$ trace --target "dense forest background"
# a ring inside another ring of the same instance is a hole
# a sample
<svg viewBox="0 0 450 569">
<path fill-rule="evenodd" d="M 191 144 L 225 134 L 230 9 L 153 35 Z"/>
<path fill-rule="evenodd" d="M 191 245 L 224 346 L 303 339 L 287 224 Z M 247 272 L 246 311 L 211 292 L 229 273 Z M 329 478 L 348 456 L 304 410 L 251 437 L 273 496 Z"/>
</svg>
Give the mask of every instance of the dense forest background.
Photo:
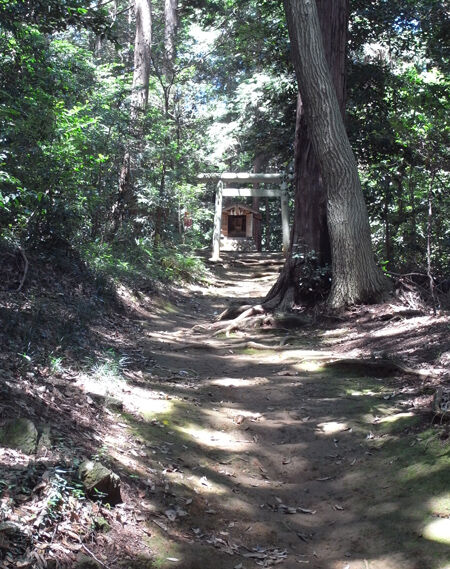
<svg viewBox="0 0 450 569">
<path fill-rule="evenodd" d="M 135 17 L 149 2 L 50 0 L 46 3 L 12 0 L 0 2 L 0 231 L 3 249 L 13 252 L 22 266 L 31 251 L 74 250 L 91 268 L 117 277 L 144 274 L 166 280 L 201 272 L 200 262 L 190 253 L 211 243 L 215 185 L 198 184 L 198 172 L 256 170 L 285 172 L 287 185 L 292 186 L 297 85 L 290 57 L 289 39 L 283 7 L 277 0 L 216 1 L 206 0 L 153 2 L 148 17 L 148 99 L 142 103 L 136 80 L 136 50 L 140 19 Z M 444 3 L 434 0 L 375 2 L 351 1 L 347 70 L 346 125 L 357 158 L 378 262 L 390 273 L 426 273 L 427 266 L 437 280 L 446 279 L 450 260 L 450 196 L 448 190 L 448 12 Z M 261 200 L 259 205 L 270 228 L 278 223 L 278 205 Z M 280 249 L 279 233 L 264 231 L 264 248 Z M 18 270 L 9 287 L 19 287 L 22 271 Z"/>
<path fill-rule="evenodd" d="M 449 12 L 444 0 L 0 0 L 0 567 L 147 569 L 279 567 L 417 569 L 448 569 L 450 537 L 449 451 L 450 369 Z M 283 209 L 288 194 L 291 234 L 286 259 L 282 255 L 280 199 L 248 198 L 247 206 L 262 220 L 262 252 L 225 252 L 220 260 L 210 259 L 217 180 L 222 172 L 282 173 Z"/>
</svg>

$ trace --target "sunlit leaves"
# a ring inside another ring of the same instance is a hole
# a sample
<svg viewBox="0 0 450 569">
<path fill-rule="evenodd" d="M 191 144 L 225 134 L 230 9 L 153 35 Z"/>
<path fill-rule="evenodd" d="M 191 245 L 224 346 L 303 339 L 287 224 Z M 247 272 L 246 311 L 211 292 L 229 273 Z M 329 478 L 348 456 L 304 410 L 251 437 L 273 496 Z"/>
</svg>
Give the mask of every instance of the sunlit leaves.
<svg viewBox="0 0 450 569">
<path fill-rule="evenodd" d="M 426 0 L 413 4 L 409 2 L 375 3 L 353 4 L 358 6 L 358 13 L 354 19 L 352 29 L 354 45 L 349 82 L 349 128 L 359 159 L 369 208 L 381 257 L 394 263 L 398 269 L 405 267 L 417 270 L 425 263 L 429 199 L 434 207 L 431 239 L 433 265 L 438 271 L 449 263 L 449 248 L 443 237 L 449 230 L 447 213 L 450 205 L 444 189 L 448 181 L 448 153 L 449 141 L 448 112 L 449 82 L 439 69 L 442 60 L 434 61 L 428 55 L 437 50 L 427 42 L 433 36 L 425 34 L 425 29 L 430 29 L 430 21 L 423 15 L 430 14 L 431 4 Z M 360 29 L 368 29 L 366 37 L 357 37 Z"/>
</svg>

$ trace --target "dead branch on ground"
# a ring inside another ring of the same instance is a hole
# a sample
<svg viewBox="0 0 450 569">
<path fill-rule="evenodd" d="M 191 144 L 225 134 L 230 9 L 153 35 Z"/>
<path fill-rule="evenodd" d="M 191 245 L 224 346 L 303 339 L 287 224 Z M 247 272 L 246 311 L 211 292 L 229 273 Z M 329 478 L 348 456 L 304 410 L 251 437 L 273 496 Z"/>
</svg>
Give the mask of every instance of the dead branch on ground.
<svg viewBox="0 0 450 569">
<path fill-rule="evenodd" d="M 18 288 L 17 287 L 17 292 L 20 292 L 23 287 L 24 284 L 27 276 L 29 265 L 29 263 L 26 255 L 23 249 L 19 248 L 20 252 L 24 261 L 24 270 L 22 278 Z"/>
</svg>

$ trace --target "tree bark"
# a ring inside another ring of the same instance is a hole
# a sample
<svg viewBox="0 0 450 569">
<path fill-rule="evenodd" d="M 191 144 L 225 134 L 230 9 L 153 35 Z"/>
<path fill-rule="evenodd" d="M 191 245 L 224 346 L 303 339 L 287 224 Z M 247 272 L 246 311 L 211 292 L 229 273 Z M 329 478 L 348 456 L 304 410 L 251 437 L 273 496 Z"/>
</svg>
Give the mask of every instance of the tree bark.
<svg viewBox="0 0 450 569">
<path fill-rule="evenodd" d="M 139 118 L 146 109 L 148 101 L 150 69 L 151 63 L 151 7 L 150 0 L 135 0 L 135 11 L 136 27 L 134 57 L 134 65 L 132 94 L 131 117 L 134 122 L 140 124 Z"/>
<path fill-rule="evenodd" d="M 363 196 L 355 158 L 346 133 L 339 103 L 326 59 L 315 0 L 284 0 L 284 4 L 294 56 L 294 64 L 300 88 L 305 118 L 313 150 L 316 157 L 327 193 L 327 212 L 331 246 L 332 270 L 332 287 L 328 301 L 331 308 L 340 308 L 346 305 L 378 301 L 389 287 L 381 271 L 376 265 L 372 251 L 368 215 Z"/>
<path fill-rule="evenodd" d="M 313 149 L 307 123 L 304 113 L 304 107 L 299 89 L 297 108 L 297 117 L 295 147 L 295 185 L 296 189 L 295 214 L 293 241 L 301 246 L 305 253 L 314 253 L 322 266 L 331 263 L 331 249 L 327 223 L 326 201 L 326 189 L 323 183 L 318 162 Z M 346 96 L 345 66 L 349 7 L 349 0 L 316 0 L 322 38 L 326 59 L 342 116 L 344 117 Z M 292 56 L 298 57 L 296 50 Z"/>
<path fill-rule="evenodd" d="M 137 204 L 137 198 L 133 182 L 133 172 L 138 165 L 136 158 L 142 145 L 143 129 L 143 121 L 148 101 L 151 58 L 151 7 L 150 0 L 135 0 L 135 27 L 134 64 L 130 111 L 129 135 L 127 140 L 119 178 L 119 186 L 117 203 L 113 216 L 113 234 L 115 234 L 125 217 L 130 217 L 136 212 Z"/>
<path fill-rule="evenodd" d="M 267 296 L 265 303 L 272 308 L 278 305 L 288 308 L 287 303 L 292 301 L 294 305 L 300 304 L 306 300 L 296 284 L 304 271 L 304 259 L 316 259 L 315 263 L 321 267 L 331 264 L 331 248 L 327 220 L 327 203 L 326 190 L 323 183 L 319 165 L 314 152 L 305 116 L 301 95 L 299 90 L 297 101 L 297 110 L 294 149 L 294 184 L 295 192 L 294 219 L 291 237 L 290 254 L 276 284 Z M 325 53 L 342 115 L 344 116 L 346 94 L 345 69 L 349 0 L 316 0 Z M 292 49 L 292 57 L 298 57 L 298 52 Z M 312 295 L 308 295 L 308 303 Z M 288 301 L 283 297 L 287 295 Z"/>
</svg>

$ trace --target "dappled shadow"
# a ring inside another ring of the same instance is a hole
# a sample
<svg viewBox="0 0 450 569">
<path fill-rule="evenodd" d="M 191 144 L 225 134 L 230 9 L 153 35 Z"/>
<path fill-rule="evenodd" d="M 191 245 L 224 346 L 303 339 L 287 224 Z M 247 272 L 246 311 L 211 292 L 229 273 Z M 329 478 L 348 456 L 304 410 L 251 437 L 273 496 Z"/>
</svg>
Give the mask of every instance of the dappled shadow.
<svg viewBox="0 0 450 569">
<path fill-rule="evenodd" d="M 359 568 L 368 564 L 372 569 L 439 569 L 450 554 L 449 544 L 426 538 L 429 521 L 448 517 L 448 450 L 439 439 L 439 429 L 429 426 L 433 417 L 412 408 L 407 396 L 398 392 L 404 381 L 377 378 L 321 369 L 322 355 L 333 348 L 312 330 L 299 333 L 296 345 L 280 352 L 257 352 L 239 348 L 239 338 L 224 339 L 208 349 L 194 349 L 187 343 L 205 341 L 207 337 L 175 336 L 141 339 L 142 350 L 151 352 L 156 364 L 135 384 L 159 393 L 162 399 L 174 401 L 169 410 L 131 413 L 125 416 L 137 439 L 151 450 L 147 458 L 141 458 L 144 466 L 156 465 L 163 478 L 157 491 L 146 497 L 157 508 L 148 516 L 150 527 L 155 515 L 178 550 L 179 563 L 160 561 L 162 567 L 202 567 L 204 544 L 209 544 L 211 557 L 218 568 L 231 566 L 222 554 L 250 552 L 255 547 L 287 549 L 288 556 L 281 566 L 291 569 L 303 562 L 316 569 Z M 188 514 L 171 521 L 164 513 L 179 506 Z M 363 332 L 353 345 L 365 348 Z M 213 305 L 220 305 L 224 297 L 214 297 Z M 378 330 L 368 319 L 366 328 Z M 245 417 L 241 425 L 235 417 Z M 417 467 L 420 475 L 410 474 Z"/>
<path fill-rule="evenodd" d="M 440 425 L 431 426 L 432 416 L 411 406 L 410 395 L 398 389 L 405 384 L 402 378 L 383 379 L 322 368 L 334 348 L 312 327 L 302 329 L 285 349 L 256 351 L 242 347 L 241 336 L 211 340 L 207 334 L 193 335 L 191 325 L 210 320 L 214 311 L 220 311 L 244 273 L 237 271 L 230 289 L 179 293 L 162 301 L 148 321 L 145 310 L 133 307 L 131 318 L 97 321 L 91 317 L 86 325 L 88 341 L 80 370 L 90 375 L 93 357 L 102 362 L 108 349 L 126 359 L 115 394 L 123 402 L 123 410 L 106 410 L 100 399 L 89 402 L 81 381 L 76 385 L 65 380 L 53 387 L 54 398 L 39 398 L 37 389 L 23 390 L 18 375 L 12 388 L 9 382 L 7 398 L 15 401 L 14 414 L 24 410 L 51 423 L 65 441 L 70 441 L 72 454 L 99 454 L 122 477 L 126 511 L 132 511 L 141 542 L 131 543 L 136 552 L 118 559 L 115 548 L 93 543 L 92 550 L 107 555 L 109 567 L 200 569 L 256 566 L 254 562 L 282 561 L 279 566 L 294 569 L 302 563 L 313 569 L 362 569 L 441 569 L 450 554 L 449 543 L 438 542 L 427 529 L 432 521 L 449 519 L 448 483 L 450 458 Z M 412 332 L 408 331 L 409 350 L 421 349 Z M 278 332 L 270 330 L 264 340 L 279 344 Z M 365 332 L 383 331 L 367 319 Z M 355 338 L 355 346 L 365 348 L 365 335 Z M 21 378 L 34 368 L 25 366 Z M 51 383 L 41 376 L 36 383 Z M 140 545 L 148 551 L 139 556 Z"/>
<path fill-rule="evenodd" d="M 355 349 L 367 354 L 383 354 L 401 359 L 412 364 L 421 363 L 440 365 L 439 359 L 442 354 L 450 351 L 449 326 L 448 319 L 445 314 L 437 317 L 424 315 L 418 316 L 416 311 L 389 310 L 389 306 L 384 305 L 380 307 L 374 307 L 364 313 L 360 316 L 356 314 L 344 323 L 348 330 L 348 336 L 353 335 L 351 339 L 345 339 L 345 346 L 347 350 Z"/>
<path fill-rule="evenodd" d="M 150 462 L 164 473 L 163 491 L 149 496 L 183 555 L 180 567 L 194 567 L 197 548 L 226 534 L 224 549 L 230 545 L 238 547 L 287 547 L 289 555 L 283 566 L 296 568 L 298 560 L 308 560 L 311 567 L 333 569 L 341 559 L 351 563 L 368 559 L 373 566 L 412 569 L 437 568 L 450 552 L 448 545 L 428 542 L 421 537 L 427 518 L 436 514 L 431 501 L 447 492 L 448 461 L 435 470 L 436 450 L 419 442 L 423 421 L 431 418 L 412 414 L 384 424 L 376 419 L 400 414 L 400 400 L 385 399 L 395 386 L 394 380 L 382 382 L 373 378 L 343 375 L 320 370 L 295 376 L 277 376 L 280 364 L 254 363 L 250 355 L 238 364 L 233 356 L 208 352 L 201 355 L 202 370 L 217 370 L 206 379 L 192 379 L 188 382 L 159 378 L 146 380 L 148 387 L 175 402 L 168 411 L 147 413 L 147 420 L 137 414 L 125 416 L 136 437 L 151 449 Z M 173 354 L 173 368 L 196 366 L 195 354 Z M 165 517 L 164 511 L 178 504 L 189 515 L 172 522 Z M 409 477 L 402 474 L 405 468 L 421 464 L 430 466 L 429 474 Z M 233 420 L 240 412 L 249 417 L 239 428 Z M 285 507 L 305 510 L 287 516 Z M 217 566 L 222 567 L 221 555 L 217 553 Z M 181 538 L 178 526 L 187 537 Z M 217 375 L 219 368 L 227 375 Z"/>
</svg>

